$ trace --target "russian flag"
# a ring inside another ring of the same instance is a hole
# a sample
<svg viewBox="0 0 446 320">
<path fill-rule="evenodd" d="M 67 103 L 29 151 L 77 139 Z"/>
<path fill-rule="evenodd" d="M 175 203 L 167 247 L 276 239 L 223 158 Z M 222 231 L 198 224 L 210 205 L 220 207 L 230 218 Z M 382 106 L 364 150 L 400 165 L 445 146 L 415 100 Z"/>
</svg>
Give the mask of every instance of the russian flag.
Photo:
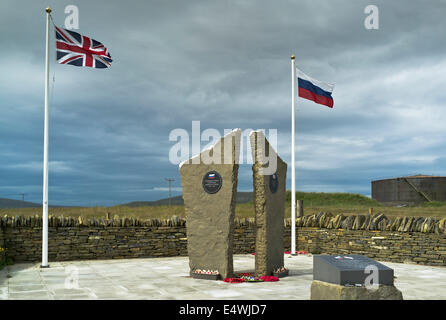
<svg viewBox="0 0 446 320">
<path fill-rule="evenodd" d="M 334 87 L 334 85 L 322 82 L 312 78 L 296 68 L 297 69 L 298 83 L 298 96 L 315 102 L 315 103 L 324 105 L 328 107 L 333 108 L 334 101 L 331 95 Z"/>
</svg>

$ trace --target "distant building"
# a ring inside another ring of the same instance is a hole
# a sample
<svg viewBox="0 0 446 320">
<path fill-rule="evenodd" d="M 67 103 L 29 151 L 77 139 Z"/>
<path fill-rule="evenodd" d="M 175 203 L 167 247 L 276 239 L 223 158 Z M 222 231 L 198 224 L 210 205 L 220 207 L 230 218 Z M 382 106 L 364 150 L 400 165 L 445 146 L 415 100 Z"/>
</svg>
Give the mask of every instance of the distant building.
<svg viewBox="0 0 446 320">
<path fill-rule="evenodd" d="M 371 181 L 372 189 L 372 198 L 381 203 L 390 205 L 409 204 L 417 204 L 428 201 L 446 201 L 446 177 L 423 175 L 416 175 L 412 176 L 394 178 Z"/>
</svg>

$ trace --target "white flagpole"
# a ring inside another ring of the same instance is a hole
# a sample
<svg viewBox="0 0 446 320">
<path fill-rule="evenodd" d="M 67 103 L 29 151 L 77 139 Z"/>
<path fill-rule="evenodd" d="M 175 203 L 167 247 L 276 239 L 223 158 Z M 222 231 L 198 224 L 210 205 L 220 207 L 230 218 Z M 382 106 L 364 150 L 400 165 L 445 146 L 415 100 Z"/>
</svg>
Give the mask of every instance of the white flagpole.
<svg viewBox="0 0 446 320">
<path fill-rule="evenodd" d="M 46 10 L 46 45 L 45 68 L 45 90 L 44 123 L 44 150 L 43 173 L 43 212 L 42 245 L 42 262 L 41 267 L 44 268 L 49 267 L 48 262 L 48 142 L 49 132 L 48 134 L 49 120 L 49 29 L 51 8 L 49 6 Z"/>
<path fill-rule="evenodd" d="M 293 55 L 291 56 L 292 86 L 292 112 L 291 132 L 292 130 L 291 137 L 291 165 L 292 163 L 291 172 L 291 232 L 291 254 L 296 256 L 296 243 L 295 220 L 296 203 L 295 198 L 295 138 L 295 56 Z"/>
</svg>

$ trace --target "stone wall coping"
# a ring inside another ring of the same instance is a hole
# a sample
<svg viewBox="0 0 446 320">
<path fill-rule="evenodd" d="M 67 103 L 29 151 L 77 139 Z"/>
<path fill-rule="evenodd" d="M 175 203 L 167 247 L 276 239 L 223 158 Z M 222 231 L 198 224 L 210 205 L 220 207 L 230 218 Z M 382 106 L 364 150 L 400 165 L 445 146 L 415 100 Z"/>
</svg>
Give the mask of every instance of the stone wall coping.
<svg viewBox="0 0 446 320">
<path fill-rule="evenodd" d="M 328 212 L 320 212 L 320 213 L 296 218 L 296 227 L 302 227 L 320 229 L 357 230 L 378 231 L 413 232 L 446 234 L 446 218 L 441 219 L 430 217 L 411 217 L 407 216 L 395 217 L 388 217 L 381 213 L 370 215 L 344 215 L 342 214 L 334 215 Z M 120 217 L 116 215 L 111 219 L 92 217 L 87 218 L 82 216 L 77 217 L 49 216 L 49 227 L 102 227 L 106 228 L 119 227 L 182 227 L 186 225 L 186 219 L 174 215 L 170 218 L 158 219 L 141 219 L 130 217 Z M 0 227 L 5 228 L 34 227 L 42 227 L 42 218 L 40 215 L 28 216 L 19 215 L 15 216 L 6 215 L 0 218 Z M 234 227 L 255 226 L 255 218 L 235 218 Z M 285 227 L 291 227 L 291 219 L 288 218 L 283 220 Z"/>
<path fill-rule="evenodd" d="M 49 227 L 106 227 L 110 228 L 115 227 L 184 227 L 186 224 L 186 219 L 175 216 L 168 218 L 161 219 L 157 218 L 151 219 L 141 219 L 130 217 L 120 217 L 116 214 L 112 219 L 93 217 L 85 217 L 81 216 L 77 217 L 54 216 L 50 215 L 49 218 Z M 0 228 L 7 228 L 32 227 L 42 227 L 42 218 L 40 215 L 28 216 L 18 215 L 16 216 L 6 215 L 0 218 Z M 255 226 L 255 218 L 235 218 L 235 227 L 246 226 Z"/>
<path fill-rule="evenodd" d="M 431 217 L 414 217 L 408 216 L 388 217 L 381 213 L 370 215 L 369 214 L 347 215 L 340 214 L 334 215 L 328 212 L 320 212 L 320 213 L 296 218 L 296 227 L 318 228 L 327 229 L 352 230 L 383 231 L 410 232 L 417 232 L 442 234 L 446 233 L 446 218 L 439 219 Z M 291 226 L 291 219 L 289 218 L 284 221 L 286 227 Z"/>
</svg>

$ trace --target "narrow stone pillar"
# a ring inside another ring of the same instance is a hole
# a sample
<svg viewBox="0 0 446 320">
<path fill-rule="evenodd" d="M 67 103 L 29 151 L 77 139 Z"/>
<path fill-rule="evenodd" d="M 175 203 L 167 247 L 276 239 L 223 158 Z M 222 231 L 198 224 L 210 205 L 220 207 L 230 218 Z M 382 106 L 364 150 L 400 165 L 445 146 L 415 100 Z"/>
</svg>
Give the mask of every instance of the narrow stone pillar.
<svg viewBox="0 0 446 320">
<path fill-rule="evenodd" d="M 304 215 L 304 207 L 303 200 L 297 200 L 297 209 L 298 215 L 296 216 L 300 217 L 303 217 Z"/>
<path fill-rule="evenodd" d="M 219 140 L 214 146 L 203 151 L 199 154 L 180 164 L 180 173 L 186 215 L 187 241 L 190 271 L 191 275 L 196 269 L 218 271 L 221 278 L 230 277 L 233 273 L 233 240 L 235 205 L 236 198 L 241 130 L 236 129 Z"/>
<path fill-rule="evenodd" d="M 286 177 L 287 165 L 277 154 L 261 131 L 253 131 L 250 135 L 250 140 L 254 163 L 253 168 L 254 201 L 256 225 L 256 243 L 255 266 L 255 272 L 257 276 L 272 275 L 274 271 L 284 266 L 284 245 L 283 241 L 284 233 L 284 219 L 286 192 Z"/>
</svg>

